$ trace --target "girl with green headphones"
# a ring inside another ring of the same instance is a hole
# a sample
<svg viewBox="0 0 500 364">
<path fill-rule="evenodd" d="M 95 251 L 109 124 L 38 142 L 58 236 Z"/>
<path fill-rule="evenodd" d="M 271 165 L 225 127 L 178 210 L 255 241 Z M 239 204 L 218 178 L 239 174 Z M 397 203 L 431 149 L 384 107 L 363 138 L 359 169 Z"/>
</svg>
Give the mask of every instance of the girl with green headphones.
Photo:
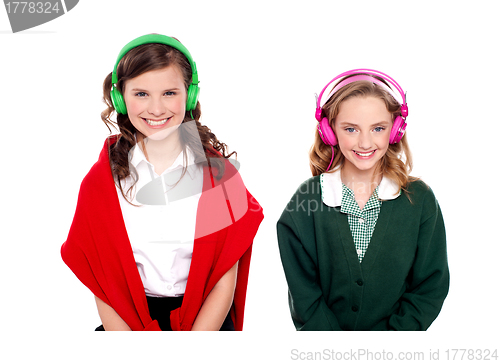
<svg viewBox="0 0 500 364">
<path fill-rule="evenodd" d="M 122 49 L 113 70 L 104 81 L 104 101 L 108 107 L 100 116 L 111 131 L 111 125 L 121 132 L 106 139 L 99 159 L 82 183 L 76 212 L 68 238 L 62 248 L 62 258 L 82 282 L 94 293 L 102 325 L 96 330 L 241 330 L 242 326 L 252 242 L 263 216 L 260 206 L 245 188 L 234 165 L 228 159 L 227 146 L 218 140 L 208 127 L 201 125 L 197 68 L 188 50 L 177 39 L 157 34 L 151 34 L 134 39 Z M 110 118 L 116 111 L 116 122 Z"/>
</svg>

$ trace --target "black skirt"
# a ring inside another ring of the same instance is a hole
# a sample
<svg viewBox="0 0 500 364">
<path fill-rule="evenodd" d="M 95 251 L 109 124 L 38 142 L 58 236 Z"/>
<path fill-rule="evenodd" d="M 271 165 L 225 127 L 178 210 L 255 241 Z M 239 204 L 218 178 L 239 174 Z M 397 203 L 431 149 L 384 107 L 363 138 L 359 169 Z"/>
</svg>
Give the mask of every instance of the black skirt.
<svg viewBox="0 0 500 364">
<path fill-rule="evenodd" d="M 153 320 L 157 320 L 162 331 L 172 331 L 170 320 L 170 312 L 180 307 L 182 303 L 183 297 L 152 297 L 146 296 L 150 315 Z M 229 312 L 219 331 L 235 331 L 234 325 L 231 318 Z M 105 331 L 103 325 L 101 325 L 94 331 Z"/>
</svg>

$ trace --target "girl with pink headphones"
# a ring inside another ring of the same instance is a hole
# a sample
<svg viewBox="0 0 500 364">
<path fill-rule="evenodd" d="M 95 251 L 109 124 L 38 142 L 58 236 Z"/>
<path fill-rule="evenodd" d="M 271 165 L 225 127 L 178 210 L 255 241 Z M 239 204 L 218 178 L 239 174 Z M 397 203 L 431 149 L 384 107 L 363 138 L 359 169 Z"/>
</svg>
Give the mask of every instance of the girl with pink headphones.
<svg viewBox="0 0 500 364">
<path fill-rule="evenodd" d="M 75 215 L 68 237 L 61 250 L 62 258 L 75 274 L 94 294 L 102 324 L 97 331 L 133 330 L 140 331 L 242 330 L 248 274 L 253 240 L 263 216 L 260 206 L 246 189 L 236 169 L 237 163 L 229 161 L 226 148 L 208 128 L 199 122 L 201 111 L 198 99 L 199 89 L 196 65 L 187 49 L 176 39 L 158 34 L 151 34 L 134 39 L 121 50 L 113 70 L 104 81 L 104 98 L 107 108 L 101 115 L 108 128 L 113 125 L 120 133 L 107 138 L 98 160 L 82 182 Z M 116 122 L 110 118 L 116 111 Z"/>
<path fill-rule="evenodd" d="M 277 230 L 281 258 L 289 289 L 289 302 L 293 322 L 297 330 L 426 330 L 438 315 L 449 289 L 449 273 L 447 261 L 445 230 L 441 211 L 432 191 L 424 182 L 409 175 L 412 168 L 412 160 L 405 133 L 408 110 L 404 91 L 392 78 L 381 72 L 369 69 L 357 69 L 342 73 L 327 84 L 318 97 L 315 117 L 318 122 L 315 142 L 310 151 L 310 166 L 313 176 L 299 187 L 284 210 L 277 224 Z M 333 81 L 337 81 L 326 103 L 321 105 L 322 95 Z M 393 88 L 398 92 L 399 103 L 393 93 Z"/>
</svg>

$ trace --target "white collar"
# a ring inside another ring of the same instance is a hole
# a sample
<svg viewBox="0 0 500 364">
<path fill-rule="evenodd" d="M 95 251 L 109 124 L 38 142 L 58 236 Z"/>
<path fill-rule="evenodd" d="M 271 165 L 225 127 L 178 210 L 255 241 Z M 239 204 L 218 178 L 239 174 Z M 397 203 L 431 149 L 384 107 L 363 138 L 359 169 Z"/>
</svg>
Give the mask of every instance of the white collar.
<svg viewBox="0 0 500 364">
<path fill-rule="evenodd" d="M 154 168 L 154 167 L 146 158 L 142 150 L 137 143 L 129 152 L 129 163 L 137 169 L 138 165 L 143 162 Z M 191 179 L 195 178 L 198 167 L 195 163 L 195 157 L 191 149 L 186 145 L 187 163 L 187 172 Z M 173 170 L 184 167 L 184 152 L 182 149 L 181 151 L 170 167 L 167 168 L 162 174 L 162 175 Z"/>
<path fill-rule="evenodd" d="M 321 174 L 320 178 L 322 195 L 322 200 L 327 206 L 334 207 L 341 206 L 342 196 L 342 185 L 340 169 L 339 168 L 333 172 L 325 173 Z M 392 180 L 383 176 L 378 188 L 378 196 L 380 200 L 391 200 L 397 198 L 401 193 L 399 186 Z"/>
</svg>

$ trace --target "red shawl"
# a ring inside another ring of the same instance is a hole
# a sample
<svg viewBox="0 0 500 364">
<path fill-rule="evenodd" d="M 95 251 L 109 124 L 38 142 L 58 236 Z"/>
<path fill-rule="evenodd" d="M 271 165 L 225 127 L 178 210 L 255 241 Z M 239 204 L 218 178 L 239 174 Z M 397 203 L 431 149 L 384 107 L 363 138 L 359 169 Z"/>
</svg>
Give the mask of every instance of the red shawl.
<svg viewBox="0 0 500 364">
<path fill-rule="evenodd" d="M 133 331 L 160 331 L 158 323 L 150 317 L 144 289 L 134 258 L 122 215 L 115 185 L 111 171 L 108 152 L 109 146 L 118 139 L 114 136 L 107 139 L 97 161 L 82 182 L 75 214 L 67 240 L 61 247 L 62 258 L 78 278 L 98 297 L 114 309 Z M 173 330 L 190 330 L 203 303 L 217 282 L 239 260 L 234 300 L 230 312 L 236 330 L 242 330 L 249 268 L 253 239 L 263 218 L 262 208 L 247 190 L 235 168 L 226 159 L 226 170 L 221 180 L 214 179 L 209 167 L 204 167 L 203 191 L 198 206 L 195 238 L 191 265 L 182 306 L 171 312 L 171 325 Z"/>
</svg>

